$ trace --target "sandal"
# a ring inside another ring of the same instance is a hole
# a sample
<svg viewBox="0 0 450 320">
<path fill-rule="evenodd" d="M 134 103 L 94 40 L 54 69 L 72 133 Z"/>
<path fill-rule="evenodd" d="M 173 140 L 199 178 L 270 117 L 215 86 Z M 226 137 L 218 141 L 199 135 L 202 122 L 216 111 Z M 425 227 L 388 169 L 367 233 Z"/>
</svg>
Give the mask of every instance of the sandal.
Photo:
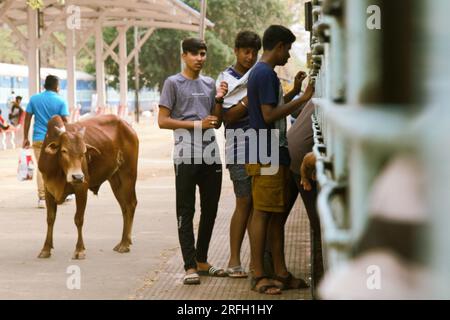
<svg viewBox="0 0 450 320">
<path fill-rule="evenodd" d="M 186 274 L 185 275 L 183 279 L 183 284 L 188 285 L 199 285 L 200 283 L 200 278 L 198 273 L 196 272 L 192 273 Z"/>
<path fill-rule="evenodd" d="M 208 270 L 198 270 L 198 274 L 203 276 L 220 277 L 227 277 L 228 275 L 223 269 L 219 269 L 212 266 L 210 266 Z"/>
<path fill-rule="evenodd" d="M 274 295 L 276 295 L 281 294 L 281 290 L 274 284 L 271 284 L 263 285 L 258 288 L 257 287 L 258 284 L 261 280 L 266 279 L 270 279 L 266 276 L 263 276 L 259 277 L 255 277 L 251 278 L 251 288 L 252 290 L 261 294 Z M 270 288 L 271 289 L 279 289 L 275 291 L 272 291 L 272 293 L 269 293 Z"/>
<path fill-rule="evenodd" d="M 230 278 L 247 278 L 248 276 L 247 272 L 243 269 L 241 265 L 236 266 L 227 268 L 226 272 Z"/>
<path fill-rule="evenodd" d="M 288 273 L 288 276 L 284 277 L 279 276 L 275 276 L 274 279 L 282 284 L 282 285 L 277 287 L 281 289 L 281 290 L 300 289 L 310 288 L 309 287 L 309 286 L 304 279 L 301 278 L 295 279 L 291 273 Z M 291 286 L 291 283 L 294 279 L 299 281 L 299 284 L 296 286 Z"/>
</svg>

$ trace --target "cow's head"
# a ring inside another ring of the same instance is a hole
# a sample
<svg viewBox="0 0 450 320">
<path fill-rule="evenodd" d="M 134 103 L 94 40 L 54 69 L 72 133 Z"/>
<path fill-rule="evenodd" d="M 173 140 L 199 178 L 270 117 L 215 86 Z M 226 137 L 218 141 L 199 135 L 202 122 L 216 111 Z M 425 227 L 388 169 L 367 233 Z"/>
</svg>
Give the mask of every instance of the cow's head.
<svg viewBox="0 0 450 320">
<path fill-rule="evenodd" d="M 67 182 L 73 185 L 81 184 L 86 182 L 88 172 L 87 167 L 87 163 L 93 153 L 101 154 L 98 149 L 90 145 L 85 143 L 84 138 L 85 132 L 85 128 L 82 128 L 75 132 L 66 132 L 65 126 L 62 128 L 55 126 L 56 131 L 58 134 L 58 138 L 54 141 L 50 142 L 45 148 L 45 152 L 58 157 L 58 164 L 62 169 L 66 177 Z"/>
</svg>

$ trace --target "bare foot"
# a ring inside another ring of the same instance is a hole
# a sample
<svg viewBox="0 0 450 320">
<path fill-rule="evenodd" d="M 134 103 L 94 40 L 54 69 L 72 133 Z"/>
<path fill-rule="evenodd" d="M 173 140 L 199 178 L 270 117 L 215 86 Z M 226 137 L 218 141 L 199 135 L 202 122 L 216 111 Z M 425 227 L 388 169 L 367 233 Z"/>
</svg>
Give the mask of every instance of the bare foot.
<svg viewBox="0 0 450 320">
<path fill-rule="evenodd" d="M 262 294 L 275 295 L 281 294 L 281 290 L 277 287 L 273 280 L 268 278 L 262 278 L 258 280 L 254 280 L 252 281 L 257 281 L 256 284 L 254 282 L 253 285 L 252 290 Z"/>
</svg>

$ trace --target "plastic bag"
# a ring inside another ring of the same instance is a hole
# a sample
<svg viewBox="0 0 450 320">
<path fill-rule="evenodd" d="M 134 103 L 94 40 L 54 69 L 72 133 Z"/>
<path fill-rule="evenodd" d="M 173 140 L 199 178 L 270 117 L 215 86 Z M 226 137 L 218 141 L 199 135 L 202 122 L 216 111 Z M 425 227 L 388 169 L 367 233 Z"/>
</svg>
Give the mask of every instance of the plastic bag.
<svg viewBox="0 0 450 320">
<path fill-rule="evenodd" d="M 21 149 L 20 151 L 18 168 L 17 177 L 19 181 L 33 180 L 34 168 L 34 164 L 32 154 L 32 149 Z"/>
</svg>

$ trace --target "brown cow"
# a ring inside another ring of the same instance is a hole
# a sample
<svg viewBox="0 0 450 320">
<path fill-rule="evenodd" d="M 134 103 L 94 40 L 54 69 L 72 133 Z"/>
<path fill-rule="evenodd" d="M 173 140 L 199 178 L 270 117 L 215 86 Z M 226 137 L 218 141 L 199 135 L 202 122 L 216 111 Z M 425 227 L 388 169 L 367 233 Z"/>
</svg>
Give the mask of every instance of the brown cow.
<svg viewBox="0 0 450 320">
<path fill-rule="evenodd" d="M 53 247 L 53 228 L 56 216 L 57 205 L 63 203 L 69 194 L 76 194 L 76 208 L 75 221 L 78 231 L 78 239 L 73 259 L 85 259 L 85 249 L 82 234 L 82 230 L 88 190 L 93 191 L 96 195 L 102 183 L 108 180 L 112 188 L 113 192 L 121 207 L 124 221 L 122 238 L 120 243 L 113 249 L 121 253 L 128 252 L 131 242 L 131 232 L 135 210 L 137 203 L 135 188 L 137 176 L 137 169 L 139 141 L 135 132 L 127 123 L 113 115 L 105 115 L 72 124 L 64 124 L 60 116 L 55 116 L 49 121 L 47 134 L 42 147 L 38 165 L 44 180 L 46 191 L 47 221 L 48 226 L 47 235 L 43 249 L 39 254 L 39 258 L 49 258 Z"/>
</svg>

